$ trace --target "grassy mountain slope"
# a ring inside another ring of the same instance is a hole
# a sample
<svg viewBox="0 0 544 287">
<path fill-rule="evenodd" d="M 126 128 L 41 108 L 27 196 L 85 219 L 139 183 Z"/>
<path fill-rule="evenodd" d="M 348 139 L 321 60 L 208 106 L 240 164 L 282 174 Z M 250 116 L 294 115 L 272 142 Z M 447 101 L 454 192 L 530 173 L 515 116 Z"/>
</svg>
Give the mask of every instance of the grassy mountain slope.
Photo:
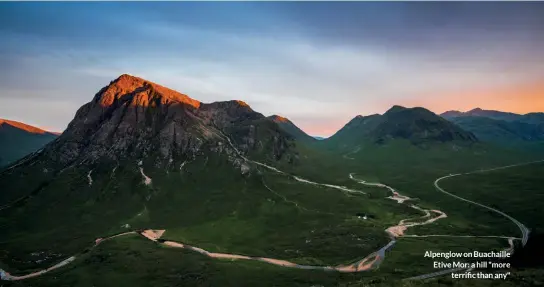
<svg viewBox="0 0 544 287">
<path fill-rule="evenodd" d="M 469 144 L 477 141 L 476 137 L 472 134 L 463 130 L 457 126 L 429 111 L 423 108 L 406 108 L 399 106 L 395 106 L 382 115 L 358 116 L 353 119 L 340 130 L 332 136 L 321 143 L 325 146 L 332 147 L 344 147 L 351 148 L 366 143 L 382 144 L 388 141 L 395 140 L 407 140 L 417 145 L 452 142 L 465 143 Z"/>
<path fill-rule="evenodd" d="M 129 223 L 132 227 L 156 227 L 169 229 L 164 237 L 197 245 L 215 251 L 274 256 L 300 262 L 325 262 L 350 261 L 350 254 L 359 254 L 380 244 L 384 225 L 412 216 L 420 216 L 403 209 L 401 205 L 383 198 L 382 190 L 366 189 L 368 196 L 349 197 L 337 191 L 304 185 L 257 167 L 260 172 L 244 177 L 219 158 L 202 158 L 186 165 L 181 173 L 144 166 L 144 170 L 153 180 L 154 195 L 142 205 L 135 204 L 134 209 L 116 221 L 110 220 L 107 226 L 112 234 L 127 229 L 121 226 Z M 236 286 L 243 282 L 263 282 L 262 286 L 305 286 L 313 284 L 353 284 L 357 281 L 364 286 L 390 286 L 395 280 L 434 271 L 431 262 L 421 259 L 424 250 L 462 251 L 499 249 L 506 242 L 493 239 L 401 238 L 378 270 L 360 274 L 339 274 L 287 269 L 252 262 L 212 260 L 195 253 L 158 247 L 147 241 L 136 238 L 121 238 L 101 246 L 79 259 L 74 265 L 27 282 L 37 286 L 47 286 L 79 283 L 100 286 L 119 277 L 136 285 L 181 284 L 213 285 L 219 281 L 226 286 Z M 431 185 L 434 179 L 445 174 L 493 166 L 530 159 L 533 155 L 503 150 L 492 150 L 487 147 L 459 149 L 423 150 L 408 142 L 395 141 L 380 145 L 372 145 L 370 149 L 352 155 L 355 161 L 314 150 L 317 158 L 309 158 L 310 151 L 301 150 L 299 165 L 290 165 L 297 173 L 310 179 L 327 181 L 336 178 L 339 183 L 349 186 L 348 173 L 353 172 L 365 180 L 383 182 L 416 199 L 414 203 L 427 208 L 436 208 L 447 212 L 448 218 L 431 225 L 411 229 L 410 234 L 517 234 L 515 226 L 501 218 L 437 193 Z M 48 250 L 47 238 L 41 233 L 51 229 L 45 228 L 38 234 L 31 234 L 3 244 L 1 249 L 21 257 L 20 261 L 36 259 L 28 255 L 39 247 Z M 376 220 L 366 222 L 354 219 L 353 214 L 361 211 L 376 214 Z M 86 224 L 74 222 L 52 233 L 69 233 Z M 24 252 L 18 252 L 17 241 L 39 244 Z M 142 196 L 148 194 L 140 176 L 134 169 L 134 182 L 141 186 Z M 79 235 L 80 246 L 86 246 L 93 234 Z M 22 215 L 29 212 L 29 203 L 16 211 Z M 96 179 L 109 180 L 110 171 L 102 176 L 97 174 Z M 94 208 L 107 211 L 96 200 Z M 128 191 L 139 185 L 126 185 Z M 97 195 L 96 189 L 84 194 Z M 115 174 L 110 184 L 117 182 L 118 178 Z M 127 178 L 126 173 L 120 173 L 119 178 Z M 35 263 L 21 268 L 33 268 Z M 131 204 L 127 198 L 125 209 Z M 459 188 L 466 187 L 461 182 Z M 86 183 L 84 176 L 80 180 Z"/>
<path fill-rule="evenodd" d="M 316 141 L 315 137 L 310 136 L 303 131 L 299 128 L 292 122 L 288 119 L 277 115 L 274 115 L 267 117 L 278 124 L 282 129 L 293 137 L 297 140 L 306 143 L 312 143 Z"/>
<path fill-rule="evenodd" d="M 544 113 L 530 113 L 522 115 L 513 113 L 490 110 L 484 110 L 477 108 L 467 112 L 449 111 L 441 114 L 441 116 L 460 126 L 464 129 L 473 133 L 481 140 L 498 144 L 506 144 L 511 145 L 522 144 L 544 140 Z"/>
<path fill-rule="evenodd" d="M 39 129 L 19 122 L 1 119 L 0 120 L 0 167 L 7 165 L 12 162 L 21 158 L 30 153 L 39 149 L 49 142 L 57 138 L 56 134 Z"/>
<path fill-rule="evenodd" d="M 466 130 L 475 134 L 480 140 L 484 141 L 508 144 L 515 144 L 521 141 L 540 141 L 544 140 L 544 124 L 532 124 L 520 121 L 510 121 L 500 120 L 484 117 L 466 116 L 468 117 L 456 117 L 449 120 Z"/>
</svg>

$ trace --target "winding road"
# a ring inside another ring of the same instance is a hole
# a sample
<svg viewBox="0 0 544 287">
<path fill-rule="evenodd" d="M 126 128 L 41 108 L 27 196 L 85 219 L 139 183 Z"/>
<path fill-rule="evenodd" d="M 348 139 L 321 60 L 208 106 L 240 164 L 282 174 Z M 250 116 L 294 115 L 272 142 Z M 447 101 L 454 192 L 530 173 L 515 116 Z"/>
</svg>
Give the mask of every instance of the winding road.
<svg viewBox="0 0 544 287">
<path fill-rule="evenodd" d="M 544 162 L 544 160 L 537 160 L 539 161 L 534 161 L 504 166 L 487 169 L 482 169 L 470 172 L 454 174 L 447 175 L 439 178 L 434 181 L 434 185 L 436 189 L 443 193 L 463 201 L 485 208 L 501 215 L 507 218 L 515 224 L 517 225 L 520 230 L 522 235 L 521 240 L 523 247 L 527 243 L 530 231 L 527 227 L 517 220 L 509 215 L 501 211 L 496 209 L 474 201 L 458 196 L 447 191 L 440 187 L 438 183 L 442 180 L 458 176 L 465 175 L 473 174 L 492 171 L 522 166 L 538 163 Z"/>
<path fill-rule="evenodd" d="M 470 172 L 447 175 L 439 178 L 434 181 L 434 185 L 437 190 L 448 195 L 460 200 L 482 207 L 497 213 L 505 217 L 514 223 L 520 230 L 522 235 L 521 239 L 522 247 L 527 243 L 530 231 L 528 228 L 516 219 L 501 211 L 477 202 L 463 198 L 446 191 L 438 185 L 439 182 L 444 179 L 463 175 L 467 175 L 498 170 L 544 162 L 543 160 L 533 161 L 509 165 L 486 169 L 482 169 Z M 468 270 L 465 268 L 458 268 L 454 269 L 450 269 L 421 275 L 409 278 L 406 280 L 419 280 L 428 279 L 459 271 Z M 513 240 L 520 239 L 513 237 L 507 237 L 510 247 L 505 250 L 512 253 L 514 250 Z M 441 236 L 439 235 L 430 235 L 424 236 L 412 235 L 412 237 L 422 237 Z M 480 237 L 486 237 L 505 238 L 504 236 L 477 236 Z M 465 237 L 472 237 L 470 236 L 462 236 Z"/>
<path fill-rule="evenodd" d="M 441 192 L 463 201 L 482 207 L 495 212 L 507 218 L 515 224 L 517 225 L 521 232 L 522 236 L 522 244 L 524 247 L 528 239 L 529 233 L 529 229 L 516 219 L 501 211 L 483 204 L 466 199 L 448 192 L 441 188 L 438 184 L 439 181 L 444 179 L 462 175 L 471 174 L 469 173 L 462 174 L 454 174 L 442 177 L 436 180 L 435 180 L 434 184 L 437 190 L 441 191 Z"/>
<path fill-rule="evenodd" d="M 169 247 L 187 249 L 212 258 L 239 260 L 253 260 L 283 267 L 312 270 L 333 271 L 348 273 L 361 272 L 376 269 L 385 257 L 385 252 L 394 246 L 396 242 L 396 238 L 402 236 L 404 231 L 408 228 L 413 226 L 429 224 L 437 220 L 446 216 L 443 212 L 436 210 L 426 210 L 412 204 L 411 207 L 425 213 L 420 219 L 427 219 L 422 222 L 415 222 L 407 223 L 409 219 L 403 219 L 396 225 L 389 227 L 385 231 L 391 238 L 390 242 L 378 250 L 351 264 L 346 265 L 328 266 L 324 266 L 304 265 L 280 259 L 268 258 L 226 253 L 216 253 L 207 251 L 201 248 L 188 245 L 180 242 L 159 240 L 166 230 L 145 230 L 138 233 L 150 240 Z M 75 255 L 53 266 L 43 270 L 20 276 L 13 276 L 0 268 L 0 279 L 13 281 L 26 279 L 39 276 L 73 262 L 77 256 Z M 349 177 L 353 180 L 363 185 L 386 188 L 392 192 L 393 196 L 387 197 L 401 203 L 411 198 L 402 196 L 391 187 L 380 183 L 373 183 L 355 179 L 351 173 Z M 347 188 L 343 186 L 339 186 L 314 182 L 294 176 L 292 177 L 297 181 L 309 184 L 341 190 L 347 192 L 364 193 L 364 192 Z M 131 231 L 105 238 L 98 238 L 93 246 L 93 248 L 105 241 L 117 237 L 137 233 L 136 231 Z M 251 161 L 252 162 L 276 172 L 286 175 L 286 173 L 262 163 Z M 431 218 L 431 212 L 439 215 Z"/>
<path fill-rule="evenodd" d="M 279 259 L 224 253 L 215 253 L 179 242 L 160 239 L 166 230 L 154 230 L 150 229 L 138 232 L 134 231 L 127 232 L 104 238 L 100 238 L 95 241 L 93 248 L 105 241 L 117 237 L 137 233 L 154 242 L 170 247 L 187 249 L 204 255 L 213 258 L 237 260 L 253 260 L 289 268 L 308 269 L 343 272 L 360 272 L 374 269 L 383 261 L 386 251 L 393 247 L 398 237 L 402 237 L 407 228 L 415 226 L 429 224 L 439 219 L 447 217 L 445 213 L 439 210 L 430 210 L 424 209 L 414 204 L 409 206 L 425 214 L 418 219 L 425 221 L 411 222 L 415 219 L 403 219 L 396 225 L 387 228 L 385 232 L 391 237 L 391 241 L 380 249 L 349 265 L 323 266 L 303 265 Z M 524 225 L 515 219 L 499 210 L 490 207 L 458 196 L 450 193 L 441 188 L 438 184 L 441 180 L 452 177 L 481 172 L 496 170 L 511 167 L 525 165 L 544 161 L 544 160 L 524 163 L 459 174 L 452 174 L 436 179 L 434 184 L 438 191 L 463 201 L 468 202 L 493 211 L 507 217 L 519 227 L 522 234 L 522 245 L 527 242 L 529 231 Z M 36 277 L 71 263 L 76 259 L 76 254 L 53 266 L 43 270 L 20 276 L 11 275 L 0 268 L 0 279 L 13 281 Z M 393 188 L 381 183 L 368 182 L 355 178 L 352 172 L 348 177 L 362 185 L 385 188 L 393 193 L 388 198 L 396 201 L 401 204 L 412 199 L 400 194 Z M 346 187 L 314 182 L 299 177 L 293 176 L 295 180 L 309 184 L 332 188 L 348 192 L 365 193 L 361 191 L 350 189 Z M 288 174 L 275 168 L 262 163 L 250 160 L 245 157 L 234 147 L 229 138 L 225 137 L 228 142 L 243 159 L 281 174 L 288 175 Z M 427 279 L 459 270 L 452 269 L 417 276 L 410 279 Z M 450 235 L 407 235 L 413 237 L 448 236 Z M 507 237 L 512 248 L 514 238 Z M 492 237 L 503 237 L 501 236 L 488 236 Z"/>
</svg>

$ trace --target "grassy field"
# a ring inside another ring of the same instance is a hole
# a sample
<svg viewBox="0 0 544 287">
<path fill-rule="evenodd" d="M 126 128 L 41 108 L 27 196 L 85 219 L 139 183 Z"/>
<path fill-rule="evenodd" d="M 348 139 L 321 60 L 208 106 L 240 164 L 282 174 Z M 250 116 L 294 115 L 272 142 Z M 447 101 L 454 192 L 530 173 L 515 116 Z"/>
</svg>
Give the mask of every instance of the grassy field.
<svg viewBox="0 0 544 287">
<path fill-rule="evenodd" d="M 93 184 L 89 186 L 88 171 L 81 167 L 66 171 L 39 193 L 24 203 L 0 212 L 0 223 L 4 231 L 0 236 L 1 261 L 12 274 L 22 274 L 40 269 L 91 246 L 96 238 L 134 229 L 150 228 L 167 230 L 163 238 L 179 241 L 212 251 L 278 258 L 300 263 L 319 265 L 333 265 L 349 263 L 364 257 L 387 243 L 389 239 L 383 230 L 404 218 L 421 215 L 418 211 L 383 198 L 383 189 L 355 186 L 366 194 L 348 193 L 335 189 L 298 182 L 290 176 L 280 175 L 255 165 L 250 176 L 245 176 L 231 166 L 230 162 L 221 157 L 208 156 L 187 164 L 182 171 L 174 170 L 166 172 L 144 163 L 145 174 L 153 179 L 150 186 L 145 186 L 135 163 L 122 165 L 113 172 L 114 166 L 101 166 L 92 171 Z M 360 213 L 369 214 L 369 220 L 358 219 Z"/>
<path fill-rule="evenodd" d="M 19 282 L 8 282 L 3 286 L 165 286 L 335 286 L 355 287 L 370 286 L 516 286 L 536 286 L 540 279 L 538 271 L 521 270 L 513 273 L 509 280 L 454 280 L 446 278 L 424 281 L 406 281 L 398 278 L 408 272 L 413 262 L 409 258 L 390 254 L 391 260 L 404 265 L 395 267 L 391 264 L 385 264 L 375 272 L 371 273 L 348 274 L 280 268 L 262 263 L 211 259 L 195 253 L 183 250 L 162 247 L 136 236 L 126 236 L 102 244 L 92 252 L 79 257 L 74 264 L 41 277 Z M 459 250 L 468 248 L 458 246 L 468 243 L 463 241 L 436 242 L 432 246 L 440 250 L 452 247 Z M 415 253 L 424 251 L 415 240 L 409 240 L 404 243 Z M 476 241 L 477 246 L 487 245 L 491 242 Z M 417 264 L 428 268 L 427 262 L 418 262 Z"/>
<path fill-rule="evenodd" d="M 541 219 L 544 217 L 544 211 L 540 206 L 534 203 L 544 202 L 544 163 L 534 164 L 480 173 L 465 175 L 444 180 L 439 184 L 445 189 L 459 196 L 478 202 L 484 202 L 488 205 L 498 209 L 516 218 L 530 229 L 544 230 L 544 224 Z"/>
<path fill-rule="evenodd" d="M 365 192 L 361 194 L 297 182 L 291 175 L 281 175 L 253 164 L 250 175 L 242 175 L 227 158 L 210 154 L 189 162 L 180 171 L 178 163 L 168 170 L 154 168 L 154 162 L 144 162 L 142 167 L 152 180 L 152 185 L 145 186 L 136 162 L 123 163 L 113 172 L 117 162 L 92 168 L 93 185 L 88 186 L 88 169 L 80 167 L 66 171 L 24 203 L 0 212 L 0 226 L 4 232 L 0 233 L 0 266 L 15 274 L 23 274 L 47 266 L 91 246 L 96 238 L 128 230 L 142 228 L 167 229 L 164 238 L 179 241 L 211 251 L 278 258 L 306 264 L 333 265 L 352 262 L 369 254 L 389 242 L 385 229 L 403 219 L 421 216 L 419 211 L 385 198 L 389 193 L 386 189 L 366 187 L 350 179 L 348 173 L 356 173 L 359 179 L 388 184 L 414 200 L 408 201 L 423 208 L 442 210 L 449 216 L 432 224 L 409 229 L 406 234 L 485 235 L 520 235 L 515 225 L 496 214 L 457 200 L 434 190 L 433 181 L 444 175 L 538 159 L 541 153 L 508 151 L 486 146 L 463 147 L 445 146 L 416 147 L 402 141 L 387 145 L 362 147 L 347 158 L 342 156 L 351 150 L 327 150 L 298 145 L 299 159 L 296 164 L 281 163 L 278 168 L 317 182 L 341 185 Z M 113 240 L 80 257 L 74 264 L 38 278 L 23 282 L 35 286 L 107 286 L 119 281 L 120 286 L 170 286 L 174 285 L 201 286 L 240 286 L 240 282 L 252 286 L 359 286 L 376 285 L 419 286 L 423 284 L 460 284 L 446 279 L 434 280 L 429 283 L 398 281 L 404 278 L 434 271 L 429 261 L 422 258 L 424 251 L 499 250 L 507 246 L 506 240 L 478 238 L 400 238 L 378 270 L 359 274 L 346 274 L 288 269 L 256 262 L 214 260 L 189 251 L 164 248 L 138 237 L 126 237 Z M 447 179 L 441 185 L 447 190 L 476 201 L 495 206 L 522 221 L 530 228 L 541 228 L 541 213 L 536 204 L 542 197 L 540 175 L 544 165 L 539 165 Z M 357 217 L 360 213 L 370 215 L 366 221 Z"/>
</svg>

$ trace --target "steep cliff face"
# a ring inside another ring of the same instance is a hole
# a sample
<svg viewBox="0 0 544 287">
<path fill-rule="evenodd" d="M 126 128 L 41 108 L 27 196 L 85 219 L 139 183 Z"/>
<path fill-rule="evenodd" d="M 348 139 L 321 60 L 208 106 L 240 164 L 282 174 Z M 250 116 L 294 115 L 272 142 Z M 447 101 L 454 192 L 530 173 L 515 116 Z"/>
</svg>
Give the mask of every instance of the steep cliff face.
<svg viewBox="0 0 544 287">
<path fill-rule="evenodd" d="M 48 152 L 64 164 L 74 161 L 83 157 L 91 161 L 104 157 L 114 160 L 119 160 L 125 157 L 144 157 L 156 151 L 164 158 L 172 158 L 180 154 L 198 150 L 203 141 L 194 130 L 194 126 L 199 124 L 194 114 L 200 103 L 186 96 L 158 85 L 139 78 L 126 75 L 122 75 L 95 95 L 94 99 L 80 108 L 66 130 L 54 145 L 48 147 Z"/>
</svg>

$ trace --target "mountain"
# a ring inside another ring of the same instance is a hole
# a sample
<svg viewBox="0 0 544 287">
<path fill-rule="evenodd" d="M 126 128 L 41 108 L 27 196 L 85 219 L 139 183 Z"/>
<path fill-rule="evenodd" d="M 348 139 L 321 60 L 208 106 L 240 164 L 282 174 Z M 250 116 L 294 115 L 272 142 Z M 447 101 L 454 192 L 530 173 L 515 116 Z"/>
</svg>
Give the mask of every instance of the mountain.
<svg viewBox="0 0 544 287">
<path fill-rule="evenodd" d="M 109 178 L 121 171 L 144 179 L 155 170 L 179 172 L 183 167 L 191 162 L 200 162 L 212 170 L 221 166 L 241 175 L 246 175 L 256 172 L 245 158 L 249 157 L 266 163 L 293 162 L 297 159 L 293 140 L 277 124 L 251 109 L 247 104 L 241 101 L 202 103 L 170 89 L 134 76 L 122 75 L 99 91 L 90 102 L 80 107 L 62 135 L 38 151 L 20 160 L 2 172 L 0 178 L 0 206 L 35 192 L 45 192 L 56 187 L 64 181 L 63 188 L 79 188 L 81 184 L 77 179 L 86 181 L 88 174 L 98 178 Z M 92 187 L 100 190 L 107 181 L 92 180 Z"/>
<path fill-rule="evenodd" d="M 524 114 L 518 114 L 509 112 L 505 112 L 493 110 L 484 110 L 480 108 L 476 108 L 466 112 L 454 111 L 449 111 L 445 112 L 439 115 L 447 119 L 450 119 L 462 117 L 483 117 L 492 119 L 496 120 L 509 121 L 516 121 L 528 123 L 533 124 L 544 124 L 544 113 L 540 112 Z"/>
<path fill-rule="evenodd" d="M 468 116 L 473 117 L 485 117 L 500 120 L 511 121 L 519 119 L 521 115 L 513 113 L 497 111 L 493 110 L 484 110 L 480 108 L 476 108 L 466 112 L 454 111 L 448 111 L 440 115 L 449 119 L 457 117 L 464 117 Z"/>
<path fill-rule="evenodd" d="M 79 109 L 63 134 L 52 144 L 47 146 L 39 157 L 62 165 L 103 160 L 118 161 L 136 158 L 145 158 L 163 167 L 182 159 L 193 158 L 207 151 L 232 149 L 227 144 L 230 139 L 234 146 L 244 153 L 257 153 L 264 150 L 264 146 L 272 142 L 270 153 L 262 155 L 268 159 L 278 160 L 285 154 L 291 143 L 286 135 L 276 125 L 269 123 L 263 115 L 254 111 L 245 103 L 241 101 L 213 102 L 209 104 L 201 103 L 185 95 L 159 85 L 134 76 L 122 75 L 98 92 L 91 102 L 84 105 Z"/>
<path fill-rule="evenodd" d="M 532 124 L 544 124 L 544 112 L 535 112 L 533 113 L 528 113 L 523 115 L 521 121 Z"/>
<path fill-rule="evenodd" d="M 20 122 L 3 119 L 0 119 L 0 167 L 4 166 L 22 157 L 39 149 L 49 142 L 57 138 L 58 134 L 40 129 Z"/>
<path fill-rule="evenodd" d="M 209 270 L 199 272 L 203 277 L 215 275 L 209 264 L 230 265 L 233 271 L 248 264 L 207 258 L 228 253 L 255 260 L 282 265 L 283 260 L 320 266 L 343 264 L 354 261 L 353 254 L 371 254 L 390 241 L 381 224 L 370 223 L 361 230 L 361 222 L 352 221 L 357 211 L 373 215 L 370 220 L 385 220 L 397 205 L 388 202 L 382 207 L 380 198 L 371 198 L 341 169 L 329 170 L 310 180 L 300 171 L 314 172 L 319 165 L 308 162 L 314 154 L 298 156 L 297 141 L 274 121 L 253 110 L 243 101 L 203 103 L 170 89 L 134 76 L 122 75 L 98 92 L 91 101 L 80 107 L 62 135 L 42 148 L 0 171 L 0 250 L 1 274 L 24 275 L 68 262 L 76 256 L 82 264 L 119 260 L 125 266 L 134 266 L 128 260 L 145 264 L 148 270 L 164 270 L 177 277 L 170 267 L 157 268 L 155 257 L 165 251 L 175 257 L 174 267 L 181 253 L 190 262 Z M 151 244 L 135 234 L 109 240 L 114 235 L 140 232 L 144 229 L 166 230 L 161 239 L 182 242 L 188 252 L 179 253 Z M 127 258 L 124 253 L 135 244 L 156 250 L 150 253 L 141 248 Z M 107 259 L 100 253 L 115 245 L 124 251 L 110 252 Z M 56 286 L 55 277 L 66 281 L 66 276 L 51 277 L 47 274 L 43 279 Z M 131 276 L 110 265 L 106 269 L 120 276 Z M 183 284 L 189 279 L 176 277 L 177 284 L 154 284 L 167 286 Z M 300 169 L 288 170 L 289 165 Z M 334 175 L 342 172 L 342 179 Z M 360 242 L 363 237 L 371 240 Z"/>
<path fill-rule="evenodd" d="M 407 218 L 426 217 L 428 224 L 446 216 L 442 211 L 422 209 L 440 201 L 449 214 L 458 214 L 459 230 L 484 234 L 506 234 L 480 223 L 489 221 L 487 215 L 445 200 L 444 196 L 434 191 L 433 180 L 444 174 L 489 166 L 490 161 L 484 161 L 470 150 L 429 153 L 421 148 L 400 149 L 374 144 L 374 149 L 362 149 L 344 157 L 319 151 L 314 146 L 298 151 L 296 140 L 274 121 L 253 110 L 242 101 L 202 103 L 178 92 L 137 77 L 122 75 L 98 92 L 91 101 L 80 108 L 62 135 L 42 148 L 0 171 L 0 275 L 5 279 L 39 276 L 21 284 L 36 286 L 108 286 L 119 278 L 131 285 L 174 286 L 261 285 L 279 286 L 302 285 L 338 285 L 339 281 L 350 283 L 361 278 L 332 271 L 359 271 L 376 269 L 381 261 L 380 255 L 396 241 L 384 230 L 393 223 L 400 227 Z M 340 134 L 375 143 L 397 140 L 447 142 L 473 142 L 474 138 L 451 123 L 421 108 L 408 109 L 396 106 L 383 115 L 355 118 Z M 400 204 L 399 194 L 408 189 L 418 200 Z M 428 269 L 428 265 L 402 272 L 402 279 Z M 428 225 L 429 234 L 440 234 L 443 226 Z M 482 154 L 494 159 L 505 155 L 497 153 Z M 439 213 L 439 217 L 425 215 L 430 212 Z M 500 246 L 495 241 L 487 250 Z M 362 181 L 368 176 L 372 182 Z"/>
<path fill-rule="evenodd" d="M 322 140 L 326 139 L 326 137 L 316 136 L 314 136 L 312 137 L 318 140 Z"/>
<path fill-rule="evenodd" d="M 522 115 L 513 113 L 490 110 L 484 110 L 477 108 L 466 112 L 452 111 L 444 112 L 441 116 L 458 125 L 464 129 L 473 133 L 480 139 L 484 141 L 499 143 L 503 144 L 536 141 L 540 141 L 544 140 L 544 113 L 530 113 Z"/>
<path fill-rule="evenodd" d="M 316 140 L 315 138 L 310 136 L 303 131 L 299 128 L 292 122 L 288 119 L 284 117 L 277 115 L 273 115 L 271 116 L 267 117 L 276 123 L 286 132 L 296 139 L 296 140 L 308 143 L 309 142 L 313 142 Z"/>
<path fill-rule="evenodd" d="M 29 255 L 34 250 L 45 250 L 39 262 L 45 265 L 58 262 L 59 258 L 83 249 L 98 236 L 124 231 L 125 226 L 144 228 L 151 225 L 171 229 L 213 222 L 223 218 L 227 220 L 252 214 L 255 208 L 270 191 L 264 186 L 260 174 L 271 168 L 264 167 L 281 163 L 286 165 L 296 162 L 298 157 L 293 139 L 276 124 L 241 101 L 202 103 L 183 94 L 143 79 L 128 75 L 122 75 L 97 93 L 91 101 L 80 107 L 62 135 L 42 148 L 0 171 L 0 220 L 3 224 L 0 234 L 1 248 L 0 261 L 14 268 L 29 268 L 37 258 Z M 9 244 L 6 239 L 25 236 L 26 244 Z"/>
<path fill-rule="evenodd" d="M 358 116 L 353 119 L 335 134 L 325 141 L 338 143 L 355 145 L 365 141 L 370 141 L 374 143 L 384 143 L 391 140 L 400 139 L 407 140 L 415 144 L 420 144 L 426 142 L 459 142 L 472 143 L 477 141 L 477 138 L 471 133 L 464 130 L 426 109 L 420 107 L 412 108 L 407 108 L 399 106 L 394 106 L 382 115 L 376 114 L 368 116 Z"/>
<path fill-rule="evenodd" d="M 486 117 L 470 116 L 463 116 L 450 119 L 450 121 L 456 124 L 464 129 L 473 133 L 482 141 L 504 143 L 512 143 L 522 141 L 540 141 L 544 140 L 544 124 L 532 124 L 520 121 L 514 121 L 498 120 Z"/>
</svg>

